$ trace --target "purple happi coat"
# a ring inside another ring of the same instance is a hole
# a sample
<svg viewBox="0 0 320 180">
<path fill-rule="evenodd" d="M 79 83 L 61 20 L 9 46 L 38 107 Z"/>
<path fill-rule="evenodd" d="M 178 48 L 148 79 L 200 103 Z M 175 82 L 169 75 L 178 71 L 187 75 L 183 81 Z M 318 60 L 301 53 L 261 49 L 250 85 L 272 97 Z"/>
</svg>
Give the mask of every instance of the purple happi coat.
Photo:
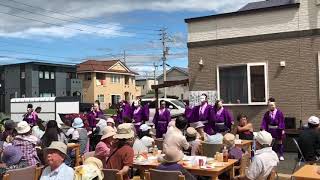
<svg viewBox="0 0 320 180">
<path fill-rule="evenodd" d="M 118 123 L 120 124 L 124 122 L 123 118 L 124 119 L 126 117 L 130 118 L 131 120 L 132 116 L 132 109 L 130 105 L 126 102 L 122 104 L 119 111 L 118 110 L 117 118 L 116 118 Z"/>
<path fill-rule="evenodd" d="M 232 127 L 230 127 L 234 124 L 234 120 L 230 112 L 224 107 L 221 108 L 223 109 L 217 110 L 216 108 L 212 108 L 214 109 L 212 115 L 213 122 L 214 126 L 214 129 L 215 133 L 220 133 L 228 131 L 230 131 Z"/>
<path fill-rule="evenodd" d="M 192 112 L 193 108 L 189 106 L 186 106 L 185 108 L 185 112 L 184 113 L 185 117 L 188 121 L 189 124 L 191 121 L 192 116 Z"/>
<path fill-rule="evenodd" d="M 283 136 L 282 132 L 285 128 L 284 116 L 282 112 L 278 109 L 276 109 L 275 115 L 272 115 L 270 111 L 267 111 L 264 115 L 263 119 L 262 120 L 261 129 L 268 131 L 272 136 L 274 138 L 277 140 L 282 140 L 284 136 Z"/>
<path fill-rule="evenodd" d="M 98 111 L 90 111 L 88 114 L 88 121 L 89 127 L 93 128 L 96 127 L 96 118 L 99 118 L 104 116 L 104 113 L 100 110 Z"/>
<path fill-rule="evenodd" d="M 156 132 L 156 137 L 158 138 L 162 138 L 163 136 L 167 131 L 167 127 L 170 121 L 171 121 L 171 117 L 170 112 L 166 107 L 161 114 L 160 111 L 161 110 L 157 110 L 154 117 L 153 122 L 155 124 Z"/>
<path fill-rule="evenodd" d="M 144 121 L 148 120 L 149 116 L 149 110 L 148 106 L 141 106 L 137 107 L 133 107 L 132 114 L 134 115 L 132 115 L 134 123 L 133 121 L 133 123 L 136 129 L 136 132 L 138 132 L 140 127 L 143 123 Z"/>
<path fill-rule="evenodd" d="M 192 127 L 192 123 L 194 123 L 200 121 L 206 126 L 204 126 L 204 130 L 207 134 L 211 135 L 214 134 L 213 129 L 213 124 L 211 116 L 213 109 L 214 108 L 210 105 L 208 103 L 203 112 L 199 109 L 201 109 L 201 105 L 197 106 L 194 107 L 192 111 L 192 117 L 189 122 L 191 122 L 190 123 Z"/>
<path fill-rule="evenodd" d="M 32 126 L 36 125 L 37 119 L 38 121 L 38 116 L 36 112 L 32 111 L 34 112 L 28 113 L 27 112 L 24 116 L 24 119 L 23 120 L 27 122 L 30 126 Z"/>
</svg>

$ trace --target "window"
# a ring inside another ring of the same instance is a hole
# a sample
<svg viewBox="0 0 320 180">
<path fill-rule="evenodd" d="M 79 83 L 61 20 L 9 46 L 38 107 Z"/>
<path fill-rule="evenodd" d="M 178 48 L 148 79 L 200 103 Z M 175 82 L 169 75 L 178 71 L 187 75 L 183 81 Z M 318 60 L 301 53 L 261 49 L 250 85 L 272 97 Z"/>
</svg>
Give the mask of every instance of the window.
<svg viewBox="0 0 320 180">
<path fill-rule="evenodd" d="M 266 104 L 267 100 L 267 78 L 266 80 L 267 74 L 267 70 L 266 63 L 251 63 L 247 64 L 230 66 L 219 66 L 217 72 L 218 93 L 218 97 L 223 100 L 225 104 Z"/>
<path fill-rule="evenodd" d="M 52 71 L 50 75 L 51 79 L 55 79 L 55 73 L 53 72 Z"/>
<path fill-rule="evenodd" d="M 111 96 L 112 104 L 113 105 L 115 105 L 119 103 L 121 97 L 119 96 L 121 95 L 113 95 Z"/>
<path fill-rule="evenodd" d="M 50 76 L 49 78 L 50 74 L 48 71 L 45 71 L 44 79 L 45 78 L 46 79 L 50 79 Z"/>
<path fill-rule="evenodd" d="M 21 79 L 25 79 L 25 72 L 23 70 L 21 73 Z"/>
<path fill-rule="evenodd" d="M 131 78 L 131 84 L 134 85 L 134 78 Z"/>
<path fill-rule="evenodd" d="M 96 99 L 100 102 L 104 102 L 104 96 L 105 95 L 101 94 L 97 96 L 99 97 Z"/>
<path fill-rule="evenodd" d="M 125 84 L 128 85 L 129 85 L 130 76 L 129 78 L 129 76 L 125 76 Z"/>
<path fill-rule="evenodd" d="M 105 80 L 106 78 L 104 73 L 96 73 L 96 79 L 99 80 Z"/>
<path fill-rule="evenodd" d="M 116 75 L 112 75 L 111 78 L 111 82 L 114 83 L 120 83 L 120 76 Z"/>
<path fill-rule="evenodd" d="M 42 97 L 55 97 L 55 93 L 39 93 L 39 96 Z"/>
<path fill-rule="evenodd" d="M 85 80 L 86 80 L 90 81 L 91 79 L 91 73 L 85 73 L 84 76 L 85 76 Z"/>
<path fill-rule="evenodd" d="M 145 89 L 145 85 L 143 85 L 142 88 Z"/>
<path fill-rule="evenodd" d="M 42 79 L 43 79 L 44 76 L 43 75 L 44 72 L 43 71 L 39 71 L 39 78 Z"/>
<path fill-rule="evenodd" d="M 3 71 L 1 74 L 0 72 L 0 80 L 4 81 L 5 79 L 5 75 Z"/>
</svg>

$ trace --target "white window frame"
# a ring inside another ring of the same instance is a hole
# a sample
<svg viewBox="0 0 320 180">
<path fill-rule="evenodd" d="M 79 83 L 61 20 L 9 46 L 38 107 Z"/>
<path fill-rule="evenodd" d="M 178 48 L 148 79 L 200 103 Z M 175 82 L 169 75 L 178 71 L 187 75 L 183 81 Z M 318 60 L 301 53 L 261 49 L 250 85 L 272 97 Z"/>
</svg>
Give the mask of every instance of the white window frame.
<svg viewBox="0 0 320 180">
<path fill-rule="evenodd" d="M 121 94 L 112 94 L 110 95 L 111 101 L 110 101 L 112 105 L 112 96 L 119 96 L 120 97 L 118 102 L 117 102 L 118 104 L 121 100 Z"/>
<path fill-rule="evenodd" d="M 120 77 L 121 79 L 120 75 L 111 75 L 111 83 L 115 84 L 116 83 L 120 83 Z"/>
<path fill-rule="evenodd" d="M 247 66 L 247 77 L 248 99 L 248 103 L 232 104 L 227 104 L 227 103 L 224 105 L 231 106 L 235 106 L 254 105 L 267 105 L 267 102 L 269 98 L 269 91 L 268 70 L 268 66 L 267 62 L 258 62 L 254 63 L 248 63 L 230 64 L 218 65 L 216 70 L 217 72 L 217 95 L 218 99 L 221 99 L 220 94 L 220 83 L 219 68 L 224 67 L 243 66 Z M 251 99 L 251 78 L 250 67 L 255 66 L 262 66 L 262 65 L 264 66 L 265 84 L 265 102 L 252 102 Z"/>
<path fill-rule="evenodd" d="M 48 79 L 46 80 L 50 79 L 50 72 L 49 71 L 45 71 L 44 74 L 44 79 Z"/>
<path fill-rule="evenodd" d="M 50 79 L 53 80 L 55 79 L 55 72 L 50 72 Z"/>
<path fill-rule="evenodd" d="M 98 99 L 100 103 L 104 103 L 105 102 L 105 98 L 104 94 L 98 94 L 97 99 Z M 103 96 L 103 101 L 101 101 L 101 97 Z"/>
<path fill-rule="evenodd" d="M 43 71 L 39 71 L 39 79 L 43 79 L 44 77 L 44 72 Z"/>
<path fill-rule="evenodd" d="M 20 76 L 21 79 L 25 79 L 26 78 L 26 74 L 25 71 L 21 71 Z"/>
</svg>

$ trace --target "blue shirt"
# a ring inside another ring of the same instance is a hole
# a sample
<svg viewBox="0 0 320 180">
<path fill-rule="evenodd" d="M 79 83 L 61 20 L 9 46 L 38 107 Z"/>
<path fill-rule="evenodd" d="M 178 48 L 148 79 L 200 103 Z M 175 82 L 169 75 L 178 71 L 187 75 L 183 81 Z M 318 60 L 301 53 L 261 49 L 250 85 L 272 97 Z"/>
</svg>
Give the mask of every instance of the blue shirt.
<svg viewBox="0 0 320 180">
<path fill-rule="evenodd" d="M 68 166 L 64 163 L 62 163 L 58 168 L 53 171 L 52 172 L 50 166 L 46 167 L 43 172 L 41 176 L 40 180 L 73 180 L 74 178 L 74 170 L 70 167 Z"/>
</svg>

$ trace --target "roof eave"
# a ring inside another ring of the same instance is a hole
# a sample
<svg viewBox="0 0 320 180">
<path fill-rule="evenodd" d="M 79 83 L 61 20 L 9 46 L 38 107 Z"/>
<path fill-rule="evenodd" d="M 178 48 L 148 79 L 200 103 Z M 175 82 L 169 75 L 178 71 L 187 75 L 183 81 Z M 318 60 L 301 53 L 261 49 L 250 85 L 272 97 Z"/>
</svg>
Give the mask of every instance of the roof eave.
<svg viewBox="0 0 320 180">
<path fill-rule="evenodd" d="M 299 8 L 300 6 L 300 2 L 295 2 L 297 3 L 282 5 L 278 6 L 270 7 L 255 9 L 251 9 L 242 11 L 238 11 L 226 13 L 212 15 L 206 16 L 196 17 L 192 18 L 188 18 L 184 20 L 186 24 L 187 23 L 196 22 L 210 19 L 227 17 L 241 15 L 249 14 L 254 13 L 261 12 L 269 10 L 276 10 L 290 8 Z"/>
</svg>

